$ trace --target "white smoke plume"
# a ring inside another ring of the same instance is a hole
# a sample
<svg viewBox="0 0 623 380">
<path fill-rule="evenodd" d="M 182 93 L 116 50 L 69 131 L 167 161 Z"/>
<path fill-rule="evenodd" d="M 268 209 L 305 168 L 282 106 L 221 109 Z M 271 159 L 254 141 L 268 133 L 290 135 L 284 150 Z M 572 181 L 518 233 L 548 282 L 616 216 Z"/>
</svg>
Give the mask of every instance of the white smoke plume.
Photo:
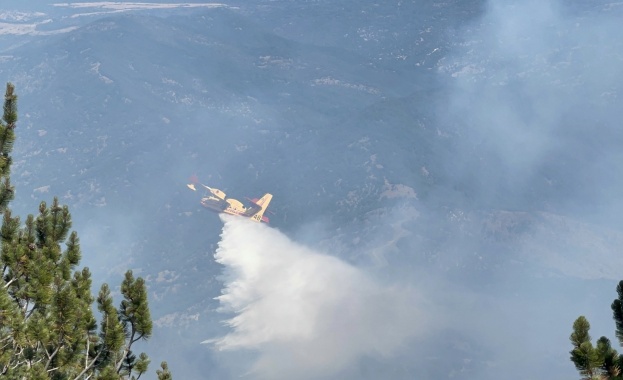
<svg viewBox="0 0 623 380">
<path fill-rule="evenodd" d="M 221 264 L 225 266 L 223 294 L 218 298 L 222 311 L 235 314 L 227 322 L 231 332 L 220 338 L 205 342 L 213 343 L 218 350 L 253 350 L 258 354 L 249 373 L 250 377 L 275 379 L 290 378 L 315 378 L 331 376 L 355 364 L 357 359 L 373 357 L 388 358 L 417 334 L 417 326 L 421 326 L 421 318 L 416 311 L 417 303 L 413 293 L 402 289 L 381 286 L 368 275 L 357 268 L 329 255 L 317 252 L 292 241 L 277 230 L 264 225 L 237 218 L 223 218 L 225 223 L 215 258 Z"/>
</svg>

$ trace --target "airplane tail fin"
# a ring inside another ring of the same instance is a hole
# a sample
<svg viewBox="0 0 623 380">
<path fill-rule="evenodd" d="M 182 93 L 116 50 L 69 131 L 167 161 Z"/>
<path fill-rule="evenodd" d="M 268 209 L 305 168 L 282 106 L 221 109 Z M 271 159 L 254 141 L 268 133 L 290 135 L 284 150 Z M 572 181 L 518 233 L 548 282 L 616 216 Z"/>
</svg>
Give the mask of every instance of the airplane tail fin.
<svg viewBox="0 0 623 380">
<path fill-rule="evenodd" d="M 268 217 L 267 217 L 263 215 L 272 199 L 272 194 L 267 193 L 255 203 L 262 208 L 255 214 L 251 216 L 251 219 L 258 222 L 264 222 L 268 223 L 269 221 Z"/>
</svg>

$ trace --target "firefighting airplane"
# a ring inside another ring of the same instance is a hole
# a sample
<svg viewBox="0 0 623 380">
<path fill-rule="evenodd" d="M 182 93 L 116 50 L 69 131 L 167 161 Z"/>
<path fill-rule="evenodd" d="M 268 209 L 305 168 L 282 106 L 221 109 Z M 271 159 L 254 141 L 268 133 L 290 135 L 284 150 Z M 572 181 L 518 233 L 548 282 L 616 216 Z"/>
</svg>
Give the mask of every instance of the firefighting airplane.
<svg viewBox="0 0 623 380">
<path fill-rule="evenodd" d="M 202 197 L 200 201 L 201 205 L 217 213 L 224 213 L 232 215 L 247 217 L 254 221 L 269 223 L 269 218 L 263 215 L 272 199 L 272 194 L 267 193 L 262 198 L 258 199 L 249 200 L 249 204 L 246 206 L 241 202 L 232 198 L 227 198 L 225 193 L 218 189 L 201 184 L 198 184 L 207 190 L 206 196 Z M 197 191 L 194 182 L 186 186 L 194 191 Z"/>
</svg>

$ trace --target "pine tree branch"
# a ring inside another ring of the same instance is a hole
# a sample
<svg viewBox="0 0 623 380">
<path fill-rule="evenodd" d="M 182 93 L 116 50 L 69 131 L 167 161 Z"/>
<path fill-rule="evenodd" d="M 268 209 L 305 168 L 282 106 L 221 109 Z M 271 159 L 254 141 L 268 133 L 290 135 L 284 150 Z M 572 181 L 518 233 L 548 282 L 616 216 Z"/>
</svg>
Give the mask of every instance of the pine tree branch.
<svg viewBox="0 0 623 380">
<path fill-rule="evenodd" d="M 5 284 L 4 287 L 5 288 L 9 287 L 11 284 L 12 283 L 17 280 L 17 277 L 13 277 L 10 281 Z"/>
<path fill-rule="evenodd" d="M 24 362 L 19 361 L 11 368 L 14 369 L 22 365 L 23 364 L 27 363 L 27 361 L 22 361 Z"/>
<path fill-rule="evenodd" d="M 26 320 L 30 318 L 30 317 L 34 312 L 37 308 L 36 304 L 35 306 L 31 307 L 33 308 L 29 310 L 25 316 L 25 318 Z"/>
<path fill-rule="evenodd" d="M 59 345 L 50 356 L 47 351 L 48 350 L 45 350 L 47 357 L 48 355 L 48 360 L 44 368 L 47 369 L 51 363 L 51 362 L 53 359 L 55 357 L 62 346 L 63 345 Z"/>
<path fill-rule="evenodd" d="M 139 336 L 131 341 L 131 345 L 132 344 L 140 340 L 144 337 L 144 334 L 140 334 Z"/>
<path fill-rule="evenodd" d="M 85 367 L 89 366 L 88 365 L 88 357 L 90 345 L 90 341 L 88 333 L 87 332 L 86 346 L 85 363 Z"/>
<path fill-rule="evenodd" d="M 92 361 L 92 362 L 85 367 L 73 380 L 79 380 L 82 375 L 84 375 L 87 371 L 91 369 L 99 358 L 103 351 L 104 350 L 100 350 L 96 356 Z M 90 374 L 89 377 L 91 376 Z"/>
<path fill-rule="evenodd" d="M 130 336 L 128 340 L 128 343 L 124 349 L 120 360 L 117 364 L 116 367 L 117 373 L 119 373 L 121 369 L 123 362 L 129 353 L 131 349 L 132 344 L 135 342 L 134 337 L 136 333 L 136 329 L 133 323 L 131 323 L 131 332 Z"/>
<path fill-rule="evenodd" d="M 1 348 L 3 349 L 10 344 L 11 344 L 13 337 L 13 336 L 10 336 L 10 335 L 5 338 L 1 339 L 0 342 L 1 343 L 6 340 L 10 341 L 8 342 L 10 343 L 6 343 L 8 344 L 4 346 Z"/>
</svg>

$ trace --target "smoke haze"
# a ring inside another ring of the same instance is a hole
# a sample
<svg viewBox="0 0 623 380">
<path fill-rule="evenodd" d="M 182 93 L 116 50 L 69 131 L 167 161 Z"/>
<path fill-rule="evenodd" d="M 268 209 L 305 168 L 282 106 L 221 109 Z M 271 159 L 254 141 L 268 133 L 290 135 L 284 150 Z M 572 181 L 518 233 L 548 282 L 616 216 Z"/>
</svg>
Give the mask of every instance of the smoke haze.
<svg viewBox="0 0 623 380">
<path fill-rule="evenodd" d="M 569 4 L 558 1 L 533 1 L 521 2 L 494 0 L 487 2 L 486 12 L 479 19 L 456 34 L 455 46 L 440 62 L 440 73 L 451 76 L 448 98 L 440 115 L 441 124 L 458 126 L 460 145 L 450 162 L 459 164 L 448 169 L 448 175 L 468 187 L 473 186 L 473 196 L 495 207 L 556 207 L 558 211 L 585 212 L 618 218 L 620 202 L 615 188 L 620 188 L 620 179 L 612 177 L 620 161 L 620 150 L 612 144 L 620 139 L 617 122 L 622 117 L 617 103 L 620 96 L 621 70 L 621 40 L 623 32 L 617 17 L 617 8 L 610 5 Z"/>
<path fill-rule="evenodd" d="M 248 1 L 237 8 L 130 13 L 121 15 L 71 17 L 63 13 L 45 28 L 81 27 L 70 33 L 2 52 L 2 71 L 18 86 L 22 111 L 13 171 L 25 212 L 35 210 L 40 197 L 61 193 L 70 204 L 85 254 L 84 264 L 94 269 L 94 283 L 117 284 L 126 267 L 147 278 L 156 331 L 149 347 L 154 364 L 166 358 L 176 378 L 197 379 L 269 378 L 274 379 L 480 379 L 575 378 L 578 374 L 569 359 L 569 336 L 574 319 L 583 314 L 591 321 L 591 335 L 614 337 L 609 307 L 622 272 L 622 154 L 623 5 L 606 1 L 467 0 L 455 1 Z M 229 218 L 222 224 L 183 186 L 191 173 L 237 198 L 273 192 L 271 227 Z M 22 40 L 4 35 L 0 43 L 16 47 Z M 9 1 L 16 6 L 34 7 L 35 2 Z M 56 12 L 74 9 L 48 6 Z"/>
</svg>

